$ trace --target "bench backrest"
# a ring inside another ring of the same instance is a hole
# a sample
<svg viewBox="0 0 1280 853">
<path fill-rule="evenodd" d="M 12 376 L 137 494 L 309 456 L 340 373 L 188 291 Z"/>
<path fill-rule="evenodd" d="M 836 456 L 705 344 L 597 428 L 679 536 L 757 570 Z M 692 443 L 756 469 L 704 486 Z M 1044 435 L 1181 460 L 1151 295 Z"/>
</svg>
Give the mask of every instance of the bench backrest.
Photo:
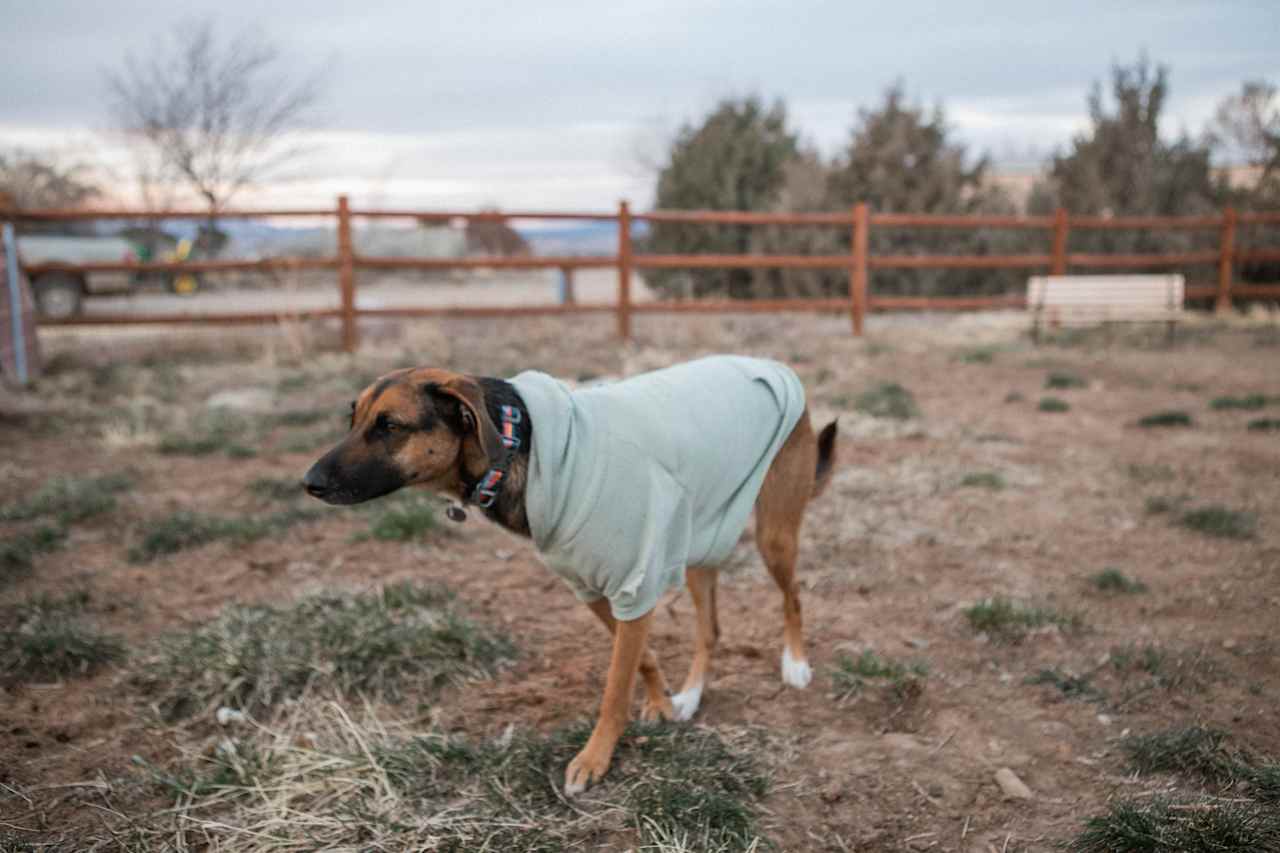
<svg viewBox="0 0 1280 853">
<path fill-rule="evenodd" d="M 1175 319 L 1184 311 L 1185 281 L 1182 275 L 1160 275 L 1037 276 L 1029 278 L 1027 305 L 1039 318 L 1055 324 L 1080 323 L 1095 323 L 1105 321 L 1162 321 Z"/>
</svg>

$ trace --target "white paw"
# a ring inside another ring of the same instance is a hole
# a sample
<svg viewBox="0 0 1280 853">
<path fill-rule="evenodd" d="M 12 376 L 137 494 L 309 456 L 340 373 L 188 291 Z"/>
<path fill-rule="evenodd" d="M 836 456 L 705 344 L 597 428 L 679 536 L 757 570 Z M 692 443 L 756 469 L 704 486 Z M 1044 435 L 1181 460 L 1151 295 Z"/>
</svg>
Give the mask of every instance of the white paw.
<svg viewBox="0 0 1280 853">
<path fill-rule="evenodd" d="M 700 686 L 679 693 L 671 697 L 672 704 L 675 714 L 675 720 L 682 722 L 690 720 L 699 708 L 702 690 Z"/>
<path fill-rule="evenodd" d="M 806 660 L 797 660 L 792 657 L 789 649 L 784 649 L 781 665 L 782 679 L 785 684 L 800 689 L 807 688 L 812 678 L 812 669 Z"/>
</svg>

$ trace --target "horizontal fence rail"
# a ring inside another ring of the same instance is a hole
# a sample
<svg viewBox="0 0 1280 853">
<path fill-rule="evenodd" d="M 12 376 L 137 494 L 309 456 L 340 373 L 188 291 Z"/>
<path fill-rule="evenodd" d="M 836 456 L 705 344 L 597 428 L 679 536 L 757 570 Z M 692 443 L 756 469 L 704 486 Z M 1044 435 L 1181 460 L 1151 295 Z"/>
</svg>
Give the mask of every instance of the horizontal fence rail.
<svg viewBox="0 0 1280 853">
<path fill-rule="evenodd" d="M 23 269 L 34 280 L 47 273 L 270 273 L 312 270 L 337 271 L 339 306 L 276 312 L 128 314 L 96 314 L 42 322 L 52 325 L 260 324 L 296 320 L 337 318 L 341 323 L 344 348 L 351 352 L 358 345 L 357 322 L 359 317 L 509 317 L 615 313 L 620 337 L 630 338 L 632 315 L 664 313 L 768 313 L 796 311 L 849 313 L 854 334 L 862 334 L 866 313 L 911 310 L 957 311 L 1025 308 L 1025 293 L 975 296 L 905 296 L 870 293 L 869 272 L 881 270 L 1022 270 L 1066 274 L 1069 270 L 1158 269 L 1216 266 L 1216 277 L 1186 286 L 1187 300 L 1212 300 L 1218 310 L 1229 308 L 1234 297 L 1280 300 L 1280 284 L 1236 284 L 1233 271 L 1238 264 L 1280 263 L 1280 248 L 1238 247 L 1235 236 L 1239 225 L 1280 226 L 1280 211 L 1239 212 L 1229 209 L 1218 215 L 1113 217 L 1074 215 L 1060 209 L 1052 216 L 874 213 L 863 203 L 844 211 L 805 213 L 722 211 L 654 211 L 634 214 L 625 201 L 614 211 L 456 211 L 352 208 L 346 196 L 340 196 L 335 208 L 221 210 L 213 218 L 207 210 L 144 211 L 77 209 L 0 210 L 0 220 L 35 223 L 105 220 L 332 219 L 336 226 L 336 254 L 328 257 L 278 257 L 258 260 L 124 261 L 75 264 L 48 262 L 25 264 Z M 356 307 L 357 270 L 427 270 L 476 269 L 560 270 L 569 282 L 575 269 L 617 269 L 617 301 L 580 303 L 570 299 L 551 305 Z M 356 219 L 407 219 L 422 223 L 513 222 L 518 220 L 612 222 L 618 227 L 615 253 L 589 256 L 561 255 L 474 256 L 438 258 L 359 254 L 353 246 L 352 221 Z M 747 269 L 846 270 L 850 287 L 846 298 L 706 299 L 634 302 L 631 296 L 631 274 L 646 269 Z M 632 231 L 635 223 L 686 226 L 775 226 L 849 229 L 848 254 L 655 254 L 636 251 Z M 871 254 L 869 235 L 874 229 L 1019 230 L 1045 232 L 1049 252 L 1016 254 Z M 1218 231 L 1218 248 L 1164 253 L 1097 253 L 1068 251 L 1072 231 Z"/>
</svg>

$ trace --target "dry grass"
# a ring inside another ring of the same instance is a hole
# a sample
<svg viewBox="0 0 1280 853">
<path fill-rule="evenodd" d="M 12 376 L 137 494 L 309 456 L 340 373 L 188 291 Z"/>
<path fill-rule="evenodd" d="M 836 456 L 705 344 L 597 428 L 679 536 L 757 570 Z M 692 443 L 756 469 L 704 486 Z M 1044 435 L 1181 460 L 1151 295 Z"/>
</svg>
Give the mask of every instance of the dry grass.
<svg viewBox="0 0 1280 853">
<path fill-rule="evenodd" d="M 760 736 L 748 730 L 721 733 L 690 726 L 633 725 L 622 741 L 608 781 L 572 803 L 560 793 L 564 767 L 585 741 L 590 730 L 580 725 L 545 735 L 511 729 L 491 741 L 470 741 L 436 732 L 421 733 L 384 718 L 368 703 L 356 713 L 337 701 L 310 701 L 270 728 L 248 720 L 222 740 L 210 756 L 190 752 L 175 772 L 146 767 L 155 783 L 172 795 L 174 806 L 146 820 L 143 838 L 185 846 L 263 853 L 317 849 L 499 851 L 556 851 L 617 844 L 649 850 L 752 851 L 763 844 L 754 827 L 754 803 L 767 789 L 767 779 L 753 754 Z"/>
</svg>

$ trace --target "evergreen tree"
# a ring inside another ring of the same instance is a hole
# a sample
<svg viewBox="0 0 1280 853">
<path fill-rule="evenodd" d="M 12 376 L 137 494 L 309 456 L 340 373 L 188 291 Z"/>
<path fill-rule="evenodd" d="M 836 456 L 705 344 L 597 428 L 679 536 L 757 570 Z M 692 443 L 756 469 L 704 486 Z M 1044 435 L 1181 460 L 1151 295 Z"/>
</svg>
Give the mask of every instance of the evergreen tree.
<svg viewBox="0 0 1280 853">
<path fill-rule="evenodd" d="M 758 96 L 724 100 L 698 125 L 685 124 L 676 138 L 668 162 L 659 175 L 656 197 L 657 209 L 700 209 L 730 211 L 763 211 L 773 209 L 785 184 L 787 165 L 799 155 L 796 136 L 788 129 L 785 108 L 781 100 L 766 108 Z M 645 248 L 654 253 L 710 253 L 743 254 L 752 251 L 754 226 L 722 225 L 654 224 Z M 714 295 L 747 298 L 753 295 L 751 270 L 646 270 L 644 274 L 649 285 L 664 295 Z"/>
</svg>

